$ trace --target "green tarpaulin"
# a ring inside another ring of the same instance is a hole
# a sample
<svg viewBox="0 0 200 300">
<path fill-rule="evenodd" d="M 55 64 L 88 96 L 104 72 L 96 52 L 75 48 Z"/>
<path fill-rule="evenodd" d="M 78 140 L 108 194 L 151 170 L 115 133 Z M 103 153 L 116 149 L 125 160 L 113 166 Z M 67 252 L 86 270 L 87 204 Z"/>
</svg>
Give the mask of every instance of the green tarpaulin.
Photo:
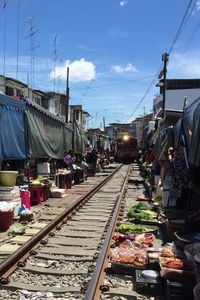
<svg viewBox="0 0 200 300">
<path fill-rule="evenodd" d="M 37 108 L 27 104 L 26 115 L 27 126 L 28 138 L 28 156 L 32 158 L 47 158 L 52 157 L 50 158 L 58 159 L 62 158 L 64 153 L 65 147 L 64 130 L 64 126 L 62 122 L 60 122 L 47 114 L 45 114 L 37 109 Z"/>
</svg>

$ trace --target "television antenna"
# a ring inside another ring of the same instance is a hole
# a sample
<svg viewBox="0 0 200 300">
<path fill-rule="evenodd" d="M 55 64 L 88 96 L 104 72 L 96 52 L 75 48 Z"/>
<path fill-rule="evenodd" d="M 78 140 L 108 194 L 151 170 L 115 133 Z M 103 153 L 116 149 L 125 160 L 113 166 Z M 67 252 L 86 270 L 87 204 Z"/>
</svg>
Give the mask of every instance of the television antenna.
<svg viewBox="0 0 200 300">
<path fill-rule="evenodd" d="M 34 17 L 32 17 L 25 23 L 29 25 L 29 29 L 30 33 L 25 37 L 27 38 L 25 39 L 30 38 L 30 49 L 29 47 L 30 53 L 30 85 L 33 90 L 34 84 L 34 74 L 35 56 L 35 49 L 40 47 L 39 45 L 37 46 L 34 45 L 34 37 L 38 30 L 36 30 L 33 24 Z"/>
<path fill-rule="evenodd" d="M 3 75 L 5 78 L 5 69 L 6 65 L 5 67 L 6 55 L 6 9 L 8 1 L 9 0 L 4 0 L 2 10 L 3 8 Z"/>
</svg>

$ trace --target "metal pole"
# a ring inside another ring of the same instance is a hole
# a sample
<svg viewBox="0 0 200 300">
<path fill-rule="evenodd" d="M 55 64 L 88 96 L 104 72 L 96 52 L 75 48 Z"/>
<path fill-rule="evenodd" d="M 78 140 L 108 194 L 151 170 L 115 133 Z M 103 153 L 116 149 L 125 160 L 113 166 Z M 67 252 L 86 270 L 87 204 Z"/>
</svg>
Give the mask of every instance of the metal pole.
<svg viewBox="0 0 200 300">
<path fill-rule="evenodd" d="M 163 117 L 165 117 L 165 113 L 166 99 L 166 80 L 167 68 L 167 64 L 169 57 L 170 56 L 166 53 L 165 52 L 162 56 L 162 61 L 164 62 L 163 71 Z"/>
<path fill-rule="evenodd" d="M 66 90 L 66 123 L 68 123 L 68 119 L 69 107 L 69 67 L 67 67 L 67 75 Z"/>
</svg>

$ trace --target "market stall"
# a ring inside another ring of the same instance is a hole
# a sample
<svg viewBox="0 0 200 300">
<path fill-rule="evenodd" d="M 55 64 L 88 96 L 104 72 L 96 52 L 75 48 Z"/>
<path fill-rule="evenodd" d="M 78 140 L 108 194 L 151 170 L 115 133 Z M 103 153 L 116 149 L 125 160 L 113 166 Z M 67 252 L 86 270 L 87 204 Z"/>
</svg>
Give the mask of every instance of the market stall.
<svg viewBox="0 0 200 300">
<path fill-rule="evenodd" d="M 24 123 L 24 105 L 21 101 L 14 100 L 6 95 L 0 94 L 0 133 L 1 131 L 0 140 L 0 160 L 19 159 L 25 159 L 26 157 L 25 135 L 24 128 L 25 128 Z"/>
<path fill-rule="evenodd" d="M 28 143 L 28 156 L 31 158 L 51 158 L 58 159 L 62 158 L 65 150 L 64 127 L 64 122 L 60 119 L 32 101 L 26 99 L 26 116 Z"/>
</svg>

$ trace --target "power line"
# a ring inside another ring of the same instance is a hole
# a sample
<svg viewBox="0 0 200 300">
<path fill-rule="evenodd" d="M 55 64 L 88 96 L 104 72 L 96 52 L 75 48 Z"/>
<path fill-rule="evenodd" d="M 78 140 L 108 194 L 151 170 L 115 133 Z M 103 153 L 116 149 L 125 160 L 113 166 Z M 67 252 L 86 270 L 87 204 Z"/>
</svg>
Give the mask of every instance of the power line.
<svg viewBox="0 0 200 300">
<path fill-rule="evenodd" d="M 183 17 L 177 31 L 170 47 L 168 51 L 168 53 L 169 55 L 172 51 L 175 45 L 175 44 L 184 28 L 188 21 L 191 14 L 193 10 L 196 5 L 196 0 L 195 0 L 195 4 L 194 2 L 192 9 L 190 11 L 190 8 L 192 4 L 193 0 L 190 0 L 187 7 Z"/>
<path fill-rule="evenodd" d="M 187 6 L 186 10 L 179 26 L 174 38 L 168 52 L 169 55 L 171 53 L 175 45 L 175 44 L 184 28 L 186 25 L 193 10 L 196 4 L 196 0 L 192 7 L 192 9 L 190 10 L 193 0 L 190 0 Z M 154 78 L 147 89 L 144 95 L 139 102 L 135 108 L 132 114 L 130 115 L 128 119 L 132 118 L 133 114 L 134 115 L 138 108 L 144 100 L 148 94 L 154 84 L 156 79 L 157 79 L 159 74 L 162 69 L 162 64 L 161 64 L 158 69 L 154 77 Z"/>
<path fill-rule="evenodd" d="M 177 66 L 180 62 L 183 56 L 187 50 L 192 41 L 194 37 L 198 31 L 200 27 L 200 20 L 196 25 L 191 35 L 191 36 L 186 43 L 184 48 L 183 49 L 182 53 L 180 54 L 171 73 L 172 73 L 176 70 Z"/>
<path fill-rule="evenodd" d="M 111 87 L 117 85 L 124 85 L 122 84 L 126 83 L 124 84 L 134 82 L 141 80 L 149 79 L 155 77 L 153 76 L 145 76 L 147 77 L 143 77 L 135 79 L 124 81 L 117 82 L 110 84 L 99 85 L 91 87 L 87 86 L 80 88 L 76 88 L 76 90 L 87 89 L 95 90 L 96 89 L 104 87 Z"/>
<path fill-rule="evenodd" d="M 152 87 L 155 83 L 155 82 L 157 79 L 162 67 L 162 64 L 161 64 L 158 69 L 154 77 L 146 91 L 144 95 L 139 102 L 135 108 L 133 112 L 129 117 L 128 119 L 131 119 L 139 107 L 146 97 Z"/>
</svg>

